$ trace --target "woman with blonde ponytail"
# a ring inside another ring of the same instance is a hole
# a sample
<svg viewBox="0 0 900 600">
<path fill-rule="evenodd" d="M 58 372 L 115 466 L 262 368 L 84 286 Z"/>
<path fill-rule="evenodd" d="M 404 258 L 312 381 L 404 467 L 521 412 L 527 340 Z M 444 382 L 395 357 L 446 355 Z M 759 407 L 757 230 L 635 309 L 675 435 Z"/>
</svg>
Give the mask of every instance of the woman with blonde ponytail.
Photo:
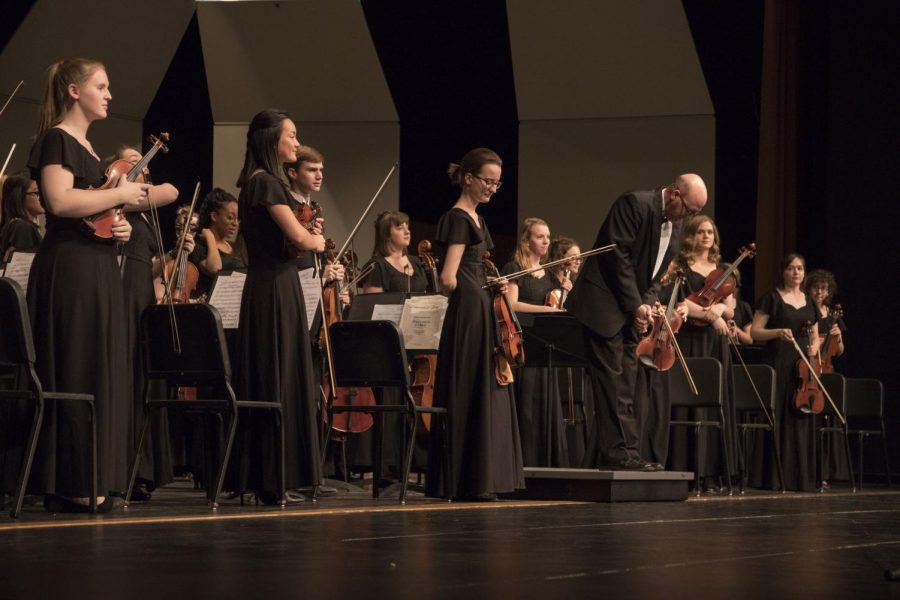
<svg viewBox="0 0 900 600">
<path fill-rule="evenodd" d="M 131 394 L 131 370 L 127 362 L 127 328 L 122 283 L 115 244 L 99 242 L 82 233 L 81 218 L 115 207 L 141 207 L 147 204 L 150 185 L 127 182 L 124 177 L 109 189 L 89 191 L 103 184 L 101 161 L 86 136 L 92 122 L 106 118 L 111 95 L 106 71 L 100 62 L 84 59 L 62 60 L 49 68 L 46 94 L 41 109 L 40 131 L 27 163 L 33 179 L 38 180 L 47 217 L 46 235 L 34 259 L 27 294 L 32 323 L 38 373 L 45 390 L 94 394 L 96 405 L 99 510 L 104 513 L 122 506 L 122 500 L 110 496 L 126 488 Z M 30 494 L 45 494 L 44 507 L 51 512 L 88 512 L 91 486 L 89 449 L 90 427 L 84 407 L 63 403 L 48 407 L 29 485 Z M 127 242 L 132 228 L 124 217 L 112 227 L 115 242 Z"/>
</svg>

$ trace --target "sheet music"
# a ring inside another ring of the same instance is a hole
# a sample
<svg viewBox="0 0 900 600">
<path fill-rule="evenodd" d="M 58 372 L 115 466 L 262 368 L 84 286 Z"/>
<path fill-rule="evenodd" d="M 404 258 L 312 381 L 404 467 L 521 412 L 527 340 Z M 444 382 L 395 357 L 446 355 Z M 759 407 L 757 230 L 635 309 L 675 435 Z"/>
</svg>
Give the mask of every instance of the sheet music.
<svg viewBox="0 0 900 600">
<path fill-rule="evenodd" d="M 311 331 L 322 295 L 322 285 L 320 279 L 316 277 L 314 268 L 309 268 L 298 271 L 298 275 L 304 298 L 308 327 Z"/>
<path fill-rule="evenodd" d="M 374 304 L 371 320 L 387 320 L 392 322 L 399 326 L 404 305 L 402 304 Z"/>
<path fill-rule="evenodd" d="M 224 329 L 237 329 L 239 325 L 239 318 L 242 294 L 246 278 L 246 273 L 234 272 L 229 275 L 221 275 L 217 276 L 213 290 L 208 302 L 217 309 L 220 315 Z"/>
<path fill-rule="evenodd" d="M 407 350 L 438 350 L 442 326 L 448 303 L 448 297 L 437 294 L 409 298 L 404 303 L 400 320 L 399 326 L 404 338 L 404 343 Z"/>
<path fill-rule="evenodd" d="M 35 253 L 29 252 L 14 252 L 4 271 L 3 276 L 16 281 L 22 287 L 23 291 L 27 291 L 28 280 Z"/>
</svg>

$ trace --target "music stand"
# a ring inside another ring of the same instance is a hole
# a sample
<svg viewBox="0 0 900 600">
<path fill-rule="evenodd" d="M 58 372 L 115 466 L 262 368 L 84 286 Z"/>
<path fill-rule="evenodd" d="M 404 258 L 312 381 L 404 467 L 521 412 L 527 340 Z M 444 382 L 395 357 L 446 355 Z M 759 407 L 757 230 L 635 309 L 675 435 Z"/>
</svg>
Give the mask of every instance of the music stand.
<svg viewBox="0 0 900 600">
<path fill-rule="evenodd" d="M 372 315 L 376 305 L 402 305 L 409 297 L 425 295 L 423 292 L 381 292 L 383 293 L 359 294 L 355 295 L 350 305 L 349 313 L 346 320 L 372 320 Z"/>
<path fill-rule="evenodd" d="M 576 367 L 587 367 L 589 363 L 585 354 L 583 326 L 577 319 L 566 313 L 516 313 L 523 330 L 525 357 L 525 367 L 546 368 L 548 372 L 546 380 L 545 449 L 546 463 L 549 467 L 552 456 L 552 427 L 551 418 L 552 414 L 551 379 L 554 368 Z"/>
</svg>

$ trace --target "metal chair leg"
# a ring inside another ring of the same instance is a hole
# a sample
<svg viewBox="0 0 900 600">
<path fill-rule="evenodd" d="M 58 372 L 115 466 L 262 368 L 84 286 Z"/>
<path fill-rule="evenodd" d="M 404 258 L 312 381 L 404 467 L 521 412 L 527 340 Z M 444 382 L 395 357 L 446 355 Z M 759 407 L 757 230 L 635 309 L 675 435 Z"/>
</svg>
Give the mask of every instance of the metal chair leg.
<svg viewBox="0 0 900 600">
<path fill-rule="evenodd" d="M 725 461 L 728 492 L 728 496 L 733 496 L 733 490 L 731 476 L 731 464 L 728 451 L 728 435 L 726 429 L 726 423 L 723 410 L 720 406 L 719 410 L 720 422 L 720 437 L 722 441 L 722 448 Z"/>
<path fill-rule="evenodd" d="M 141 430 L 135 456 L 133 460 L 126 492 L 125 501 L 126 506 L 130 503 L 132 494 L 136 479 L 141 459 L 141 453 L 147 432 L 150 426 L 150 411 L 145 407 L 144 414 L 144 421 Z"/>
<path fill-rule="evenodd" d="M 886 440 L 886 433 L 883 421 L 882 419 L 881 428 L 881 438 L 883 451 L 884 455 L 886 474 L 888 487 L 891 487 L 891 473 L 889 457 L 887 445 Z"/>
<path fill-rule="evenodd" d="M 91 445 L 90 449 L 91 459 L 91 479 L 92 493 L 90 503 L 91 514 L 96 514 L 98 506 L 98 495 L 97 436 L 96 407 L 92 400 L 88 405 L 91 424 Z"/>
<path fill-rule="evenodd" d="M 21 512 L 35 454 L 38 440 L 43 420 L 43 401 L 40 399 L 36 399 L 32 425 L 27 444 L 26 445 L 26 453 L 21 467 L 18 488 L 16 492 L 13 507 L 10 513 L 10 517 L 14 519 L 18 518 Z"/>
<path fill-rule="evenodd" d="M 230 422 L 228 426 L 225 450 L 222 457 L 222 461 L 216 479 L 216 485 L 214 491 L 214 495 L 209 502 L 211 510 L 217 510 L 218 506 L 218 499 L 221 494 L 224 483 L 225 474 L 228 466 L 237 428 L 238 420 L 238 415 L 236 411 L 230 415 Z"/>
<path fill-rule="evenodd" d="M 411 430 L 406 449 L 406 455 L 404 458 L 404 464 L 402 474 L 403 479 L 401 483 L 400 498 L 400 504 L 405 506 L 406 500 L 406 495 L 413 456 L 416 438 L 417 422 L 417 416 L 414 412 L 410 417 L 411 423 Z"/>
<path fill-rule="evenodd" d="M 695 479 L 695 496 L 701 496 L 701 492 L 700 477 L 699 473 L 700 469 L 700 454 L 699 450 L 700 446 L 700 438 L 701 426 L 695 426 L 694 437 L 695 444 L 694 451 L 694 461 L 695 473 L 694 471 Z"/>
<path fill-rule="evenodd" d="M 842 433 L 844 440 L 844 445 L 846 456 L 852 492 L 856 492 L 857 488 L 855 481 L 853 465 L 852 464 L 852 458 L 850 453 L 848 429 L 846 424 L 843 424 Z"/>
</svg>

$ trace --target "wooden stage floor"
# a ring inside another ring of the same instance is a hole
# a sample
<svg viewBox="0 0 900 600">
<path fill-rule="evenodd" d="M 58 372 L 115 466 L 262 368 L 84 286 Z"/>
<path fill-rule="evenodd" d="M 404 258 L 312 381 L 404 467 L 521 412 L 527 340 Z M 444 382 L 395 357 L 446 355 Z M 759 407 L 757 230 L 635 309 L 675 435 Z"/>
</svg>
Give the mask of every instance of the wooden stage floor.
<svg viewBox="0 0 900 600">
<path fill-rule="evenodd" d="M 836 488 L 824 494 L 775 494 L 752 492 L 742 497 L 705 496 L 683 502 L 606 504 L 542 501 L 509 501 L 447 504 L 412 494 L 403 508 L 393 499 L 373 500 L 364 494 L 345 494 L 283 509 L 224 502 L 216 514 L 206 509 L 202 493 L 179 484 L 156 491 L 150 503 L 135 503 L 125 511 L 107 516 L 51 515 L 39 507 L 26 507 L 20 520 L 0 519 L 0 599 L 61 597 L 192 598 L 517 598 L 612 597 L 618 598 L 741 597 L 850 598 L 900 597 L 900 582 L 885 581 L 885 569 L 900 569 L 900 492 L 874 486 L 854 494 Z"/>
</svg>

